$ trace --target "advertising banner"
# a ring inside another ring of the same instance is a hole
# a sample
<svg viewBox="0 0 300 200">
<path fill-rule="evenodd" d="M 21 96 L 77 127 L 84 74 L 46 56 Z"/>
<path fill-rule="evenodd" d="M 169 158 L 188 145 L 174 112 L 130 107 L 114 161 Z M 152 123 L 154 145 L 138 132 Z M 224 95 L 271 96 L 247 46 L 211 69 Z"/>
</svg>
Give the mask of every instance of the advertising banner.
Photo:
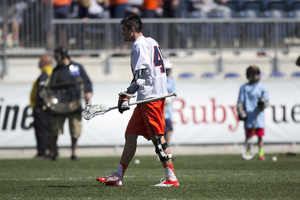
<svg viewBox="0 0 300 200">
<path fill-rule="evenodd" d="M 181 145 L 206 144 L 226 144 L 243 143 L 245 138 L 243 122 L 238 120 L 237 115 L 236 107 L 239 89 L 246 82 L 240 81 L 218 81 L 214 82 L 177 82 L 177 97 L 173 99 L 173 121 L 174 131 L 171 139 L 171 143 Z M 264 81 L 263 83 L 266 87 L 269 93 L 270 99 L 270 106 L 265 109 L 265 115 L 266 125 L 264 143 L 291 143 L 300 142 L 300 135 L 299 131 L 300 123 L 300 81 Z M 36 142 L 33 124 L 32 110 L 29 106 L 29 98 L 32 84 L 0 84 L 0 148 L 15 148 L 36 147 Z M 78 146 L 120 146 L 124 144 L 124 132 L 135 106 L 132 106 L 130 110 L 121 114 L 116 110 L 111 111 L 103 115 L 98 116 L 89 121 L 83 120 L 83 127 L 82 134 L 78 141 Z M 94 104 L 104 103 L 108 106 L 113 106 L 117 105 L 118 97 L 118 93 L 124 90 L 128 87 L 128 83 L 93 83 L 94 95 L 91 102 Z M 71 142 L 67 120 L 64 126 L 64 134 L 60 135 L 58 141 L 58 146 L 69 146 Z M 138 145 L 150 145 L 152 144 L 141 136 L 138 141 Z"/>
</svg>

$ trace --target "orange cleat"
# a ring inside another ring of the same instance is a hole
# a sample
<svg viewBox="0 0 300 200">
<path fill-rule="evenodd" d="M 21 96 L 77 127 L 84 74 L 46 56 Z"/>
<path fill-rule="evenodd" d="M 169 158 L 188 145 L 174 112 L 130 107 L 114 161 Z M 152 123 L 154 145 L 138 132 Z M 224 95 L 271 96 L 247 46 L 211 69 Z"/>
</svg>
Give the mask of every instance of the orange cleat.
<svg viewBox="0 0 300 200">
<path fill-rule="evenodd" d="M 115 171 L 112 175 L 104 177 L 99 177 L 95 180 L 102 183 L 103 184 L 111 186 L 122 186 L 123 182 L 123 178 L 117 173 Z"/>
<path fill-rule="evenodd" d="M 179 183 L 178 180 L 173 181 L 169 180 L 165 180 L 160 183 L 153 186 L 160 187 L 179 187 Z"/>
<path fill-rule="evenodd" d="M 266 159 L 264 155 L 260 156 L 259 155 L 259 160 L 265 160 Z"/>
</svg>

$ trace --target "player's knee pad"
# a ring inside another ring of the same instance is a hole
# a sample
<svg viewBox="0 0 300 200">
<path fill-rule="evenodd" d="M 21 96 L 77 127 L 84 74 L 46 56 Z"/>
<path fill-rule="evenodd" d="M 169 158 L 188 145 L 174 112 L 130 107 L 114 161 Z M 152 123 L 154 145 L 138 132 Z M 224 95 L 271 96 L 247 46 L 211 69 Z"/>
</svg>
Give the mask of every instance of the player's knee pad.
<svg viewBox="0 0 300 200">
<path fill-rule="evenodd" d="M 156 146 L 156 154 L 158 154 L 161 162 L 164 161 L 168 160 L 168 159 L 172 158 L 172 154 L 167 154 L 163 151 L 169 147 L 169 145 L 167 143 L 161 144 L 160 140 L 158 138 L 155 143 L 157 144 L 155 144 Z"/>
</svg>

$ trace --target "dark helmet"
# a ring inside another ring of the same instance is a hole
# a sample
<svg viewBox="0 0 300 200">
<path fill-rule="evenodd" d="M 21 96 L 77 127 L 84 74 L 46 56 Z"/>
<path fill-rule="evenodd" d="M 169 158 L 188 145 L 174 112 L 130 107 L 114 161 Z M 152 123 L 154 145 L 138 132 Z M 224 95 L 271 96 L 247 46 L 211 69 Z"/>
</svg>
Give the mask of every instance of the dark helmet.
<svg viewBox="0 0 300 200">
<path fill-rule="evenodd" d="M 67 58 L 69 58 L 68 51 L 69 50 L 65 47 L 59 47 L 54 50 L 55 55 L 57 53 L 61 55 L 62 59 Z"/>
<path fill-rule="evenodd" d="M 253 72 L 260 75 L 260 73 L 261 73 L 259 68 L 255 65 L 252 65 L 248 67 L 246 71 L 246 75 L 247 79 L 249 79 L 252 72 L 253 74 Z"/>
</svg>

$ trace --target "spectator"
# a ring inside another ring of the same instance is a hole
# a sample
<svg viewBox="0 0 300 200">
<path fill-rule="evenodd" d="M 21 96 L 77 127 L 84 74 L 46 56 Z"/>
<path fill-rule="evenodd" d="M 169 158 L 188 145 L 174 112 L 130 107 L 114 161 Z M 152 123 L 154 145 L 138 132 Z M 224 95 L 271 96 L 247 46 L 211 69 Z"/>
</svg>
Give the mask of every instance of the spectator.
<svg viewBox="0 0 300 200">
<path fill-rule="evenodd" d="M 78 159 L 75 153 L 77 145 L 77 140 L 81 134 L 82 126 L 82 122 L 81 113 L 82 109 L 81 105 L 82 95 L 83 92 L 86 104 L 90 99 L 92 95 L 92 84 L 83 67 L 81 64 L 71 61 L 66 48 L 60 47 L 54 50 L 57 66 L 54 68 L 49 84 L 50 91 L 49 89 L 47 96 L 51 98 L 50 104 L 51 112 L 51 148 L 50 157 L 47 158 L 47 160 L 56 160 L 54 152 L 56 148 L 56 144 L 59 134 L 63 133 L 63 126 L 66 118 L 68 118 L 72 144 L 71 148 L 72 152 L 71 160 L 77 161 Z"/>
<path fill-rule="evenodd" d="M 126 9 L 128 0 L 110 0 L 110 12 L 111 18 L 124 18 L 126 14 Z M 114 43 L 115 41 L 116 50 L 125 49 L 127 48 L 127 44 L 126 46 L 125 42 L 117 35 L 121 35 L 121 29 L 120 24 L 115 24 L 117 25 L 113 26 L 114 30 L 113 32 L 116 34 L 113 39 Z"/>
<path fill-rule="evenodd" d="M 163 16 L 166 18 L 185 18 L 187 15 L 187 1 L 185 0 L 164 0 L 163 11 Z M 170 31 L 168 37 L 168 48 L 181 48 L 185 49 L 187 46 L 187 31 L 186 33 L 187 28 L 186 24 L 182 23 L 183 24 L 175 24 L 171 25 L 175 27 L 172 29 L 175 30 L 175 35 L 174 32 Z M 186 52 L 184 51 L 179 51 L 176 53 L 178 57 L 184 57 L 186 56 Z M 169 55 L 174 55 L 172 54 L 171 54 Z"/>
<path fill-rule="evenodd" d="M 26 3 L 23 1 L 12 1 L 11 4 L 6 3 L 6 4 L 8 8 L 6 14 L 6 16 L 3 15 L 3 5 L 1 2 L 0 9 L 1 12 L 0 19 L 1 24 L 2 22 L 6 21 L 8 23 L 6 24 L 11 24 L 13 32 L 13 36 L 12 41 L 13 39 L 12 46 L 14 47 L 18 47 L 19 45 L 19 27 L 21 23 L 22 25 L 23 19 L 23 15 L 24 11 L 27 7 L 27 3 Z M 8 46 L 7 36 L 8 34 L 8 26 L 7 26 L 3 23 L 4 25 L 3 30 L 4 28 L 4 35 L 3 33 L 4 39 L 4 45 Z"/>
<path fill-rule="evenodd" d="M 88 21 L 89 15 L 89 8 L 91 5 L 91 4 L 90 0 L 77 0 L 77 2 L 79 6 L 78 13 L 78 17 L 82 19 L 84 22 Z"/>
<path fill-rule="evenodd" d="M 46 150 L 50 150 L 50 114 L 48 110 L 45 106 L 43 99 L 40 97 L 40 93 L 45 83 L 45 82 L 52 73 L 52 57 L 48 55 L 44 55 L 40 57 L 39 66 L 40 69 L 42 73 L 34 83 L 31 93 L 30 98 L 30 105 L 33 109 L 34 125 L 35 133 L 37 144 L 37 156 L 35 157 L 42 157 L 46 156 Z"/>
<path fill-rule="evenodd" d="M 107 18 L 105 10 L 109 5 L 109 0 L 90 0 L 91 5 L 90 6 L 88 9 L 89 17 L 90 18 Z"/>
<path fill-rule="evenodd" d="M 208 17 L 206 16 L 215 17 L 230 17 L 231 15 L 231 11 L 229 7 L 222 5 L 217 4 L 219 3 L 223 4 L 227 3 L 227 0 L 190 0 L 192 7 L 194 11 L 198 12 L 198 15 L 194 15 L 194 16 L 203 17 Z"/>
<path fill-rule="evenodd" d="M 175 18 L 176 12 L 176 11 L 178 8 L 180 1 L 181 0 L 164 0 L 163 9 L 163 17 L 166 18 Z M 183 7 L 179 8 L 179 9 L 183 9 L 181 8 Z"/>
<path fill-rule="evenodd" d="M 143 12 L 143 17 L 146 18 L 154 18 L 158 16 L 162 16 L 163 12 L 163 10 L 161 6 L 163 5 L 163 2 L 160 0 L 144 0 L 144 2 L 142 6 Z"/>
<path fill-rule="evenodd" d="M 142 16 L 142 12 L 141 8 L 143 4 L 144 0 L 128 0 L 128 4 L 126 9 L 126 13 L 129 14 L 136 14 L 141 17 Z"/>
<path fill-rule="evenodd" d="M 163 2 L 160 0 L 144 0 L 144 2 L 142 6 L 143 16 L 145 18 L 155 18 L 163 15 L 163 10 L 161 6 Z M 145 24 L 144 31 L 145 36 L 150 35 L 155 38 L 154 31 L 154 24 L 150 24 L 152 23 L 148 24 Z"/>
<path fill-rule="evenodd" d="M 73 0 L 53 0 L 53 5 L 54 15 L 53 15 L 55 19 L 66 19 L 69 17 L 69 13 L 70 5 L 72 1 Z M 59 44 L 62 46 L 66 46 L 67 44 L 67 40 L 66 35 L 67 37 L 66 28 L 65 26 L 61 26 L 59 32 Z"/>
</svg>

